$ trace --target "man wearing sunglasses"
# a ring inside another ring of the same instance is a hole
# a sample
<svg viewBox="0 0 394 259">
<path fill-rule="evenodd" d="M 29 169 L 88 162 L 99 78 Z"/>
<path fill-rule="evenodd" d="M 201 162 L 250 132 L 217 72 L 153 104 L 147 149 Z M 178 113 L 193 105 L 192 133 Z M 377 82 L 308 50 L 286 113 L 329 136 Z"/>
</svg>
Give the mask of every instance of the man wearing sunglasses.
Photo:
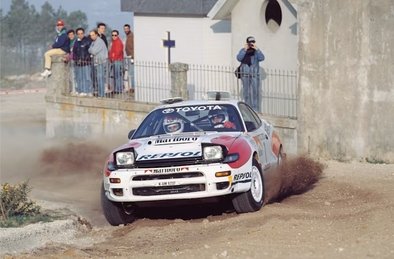
<svg viewBox="0 0 394 259">
<path fill-rule="evenodd" d="M 119 33 L 118 30 L 113 30 L 111 34 L 112 42 L 111 47 L 109 53 L 109 59 L 111 63 L 111 70 L 113 74 L 114 78 L 114 93 L 122 93 L 123 91 L 123 45 L 122 41 L 119 37 Z"/>
</svg>

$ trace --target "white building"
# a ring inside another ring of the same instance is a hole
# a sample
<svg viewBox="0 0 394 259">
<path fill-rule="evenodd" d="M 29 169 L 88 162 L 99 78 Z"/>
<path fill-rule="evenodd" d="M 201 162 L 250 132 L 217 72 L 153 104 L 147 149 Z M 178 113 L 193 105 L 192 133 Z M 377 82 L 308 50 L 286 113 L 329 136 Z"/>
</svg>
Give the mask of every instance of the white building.
<svg viewBox="0 0 394 259">
<path fill-rule="evenodd" d="M 171 49 L 171 62 L 180 62 L 192 64 L 231 65 L 236 66 L 238 62 L 235 57 L 239 50 L 244 44 L 247 36 L 254 35 L 258 46 L 262 49 L 267 59 L 261 64 L 265 68 L 292 70 L 297 71 L 298 36 L 297 27 L 297 13 L 295 5 L 286 0 L 151 0 L 147 1 L 131 0 L 121 0 L 122 11 L 134 12 L 135 55 L 137 60 L 167 62 L 168 52 L 163 46 L 163 39 L 167 39 L 167 31 L 171 32 L 171 39 L 175 40 L 175 48 Z"/>
<path fill-rule="evenodd" d="M 221 19 L 213 20 L 206 16 L 217 0 L 152 0 L 148 1 L 128 0 L 122 0 L 121 5 L 122 11 L 134 12 L 134 31 L 135 59 L 139 61 L 146 61 L 167 62 L 168 58 L 168 49 L 163 46 L 163 40 L 166 40 L 168 36 L 167 32 L 170 32 L 171 40 L 175 40 L 175 47 L 171 49 L 171 62 L 179 62 L 191 64 L 227 65 L 231 63 L 232 58 L 229 54 L 231 51 L 231 34 L 230 21 Z"/>
<path fill-rule="evenodd" d="M 247 37 L 253 35 L 256 39 L 256 44 L 263 52 L 266 58 L 262 65 L 267 68 L 293 70 L 297 70 L 298 35 L 297 34 L 297 12 L 294 6 L 287 0 L 219 0 L 207 15 L 212 18 L 221 20 L 226 19 L 231 20 L 232 36 L 232 52 L 231 54 L 234 58 L 238 52 L 243 46 Z M 233 58 L 234 65 L 238 62 Z"/>
</svg>

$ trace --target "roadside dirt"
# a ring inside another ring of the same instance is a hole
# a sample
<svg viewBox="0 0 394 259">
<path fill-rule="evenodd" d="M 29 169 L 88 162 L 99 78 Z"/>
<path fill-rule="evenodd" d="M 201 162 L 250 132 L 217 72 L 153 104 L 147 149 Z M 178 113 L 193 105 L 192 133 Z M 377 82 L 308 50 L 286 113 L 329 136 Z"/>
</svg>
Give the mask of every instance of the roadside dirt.
<svg viewBox="0 0 394 259">
<path fill-rule="evenodd" d="M 341 163 L 333 161 L 314 162 L 304 157 L 292 157 L 279 174 L 270 175 L 265 181 L 273 188 L 267 190 L 267 205 L 258 212 L 239 215 L 232 211 L 231 204 L 162 208 L 145 211 L 142 218 L 128 226 L 112 227 L 107 224 L 101 212 L 99 201 L 102 163 L 111 149 L 126 141 L 127 132 L 119 132 L 119 135 L 104 139 L 98 136 L 88 140 L 49 140 L 45 138 L 45 102 L 43 93 L 11 94 L 0 96 L 0 149 L 0 181 L 14 183 L 28 179 L 33 188 L 32 197 L 52 209 L 63 210 L 75 215 L 69 217 L 85 227 L 70 238 L 69 234 L 62 239 L 49 239 L 37 248 L 22 252 L 9 253 L 5 257 L 24 258 L 60 258 L 64 257 L 89 258 L 117 257 L 124 258 L 344 258 L 394 258 L 394 165 L 358 163 Z"/>
</svg>

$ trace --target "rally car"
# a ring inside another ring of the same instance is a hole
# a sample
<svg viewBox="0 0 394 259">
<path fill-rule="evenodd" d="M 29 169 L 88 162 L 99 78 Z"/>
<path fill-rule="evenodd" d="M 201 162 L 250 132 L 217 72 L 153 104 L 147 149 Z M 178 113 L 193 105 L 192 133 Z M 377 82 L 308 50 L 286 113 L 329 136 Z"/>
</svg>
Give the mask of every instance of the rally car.
<svg viewBox="0 0 394 259">
<path fill-rule="evenodd" d="M 133 221 L 140 204 L 164 201 L 189 201 L 208 198 L 226 196 L 230 197 L 236 213 L 257 212 L 264 204 L 264 172 L 270 168 L 279 164 L 284 156 L 283 146 L 272 125 L 259 117 L 259 115 L 245 103 L 237 100 L 225 100 L 216 97 L 216 100 L 184 101 L 176 98 L 168 100 L 148 114 L 137 129 L 130 132 L 128 143 L 114 150 L 109 156 L 105 164 L 101 197 L 102 208 L 107 221 L 112 225 L 128 224 Z"/>
</svg>

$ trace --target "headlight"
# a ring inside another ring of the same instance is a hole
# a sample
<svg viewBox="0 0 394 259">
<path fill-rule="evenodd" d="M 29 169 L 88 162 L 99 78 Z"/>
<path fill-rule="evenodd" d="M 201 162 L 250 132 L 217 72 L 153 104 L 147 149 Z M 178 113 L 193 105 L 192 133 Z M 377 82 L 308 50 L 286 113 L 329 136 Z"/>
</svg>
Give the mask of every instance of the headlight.
<svg viewBox="0 0 394 259">
<path fill-rule="evenodd" d="M 117 166 L 128 166 L 133 165 L 135 161 L 134 152 L 130 151 L 126 151 L 128 152 L 117 152 L 116 155 L 116 162 Z"/>
<path fill-rule="evenodd" d="M 223 159 L 223 154 L 222 147 L 220 146 L 205 146 L 203 149 L 203 156 L 204 160 L 219 160 Z"/>
</svg>

